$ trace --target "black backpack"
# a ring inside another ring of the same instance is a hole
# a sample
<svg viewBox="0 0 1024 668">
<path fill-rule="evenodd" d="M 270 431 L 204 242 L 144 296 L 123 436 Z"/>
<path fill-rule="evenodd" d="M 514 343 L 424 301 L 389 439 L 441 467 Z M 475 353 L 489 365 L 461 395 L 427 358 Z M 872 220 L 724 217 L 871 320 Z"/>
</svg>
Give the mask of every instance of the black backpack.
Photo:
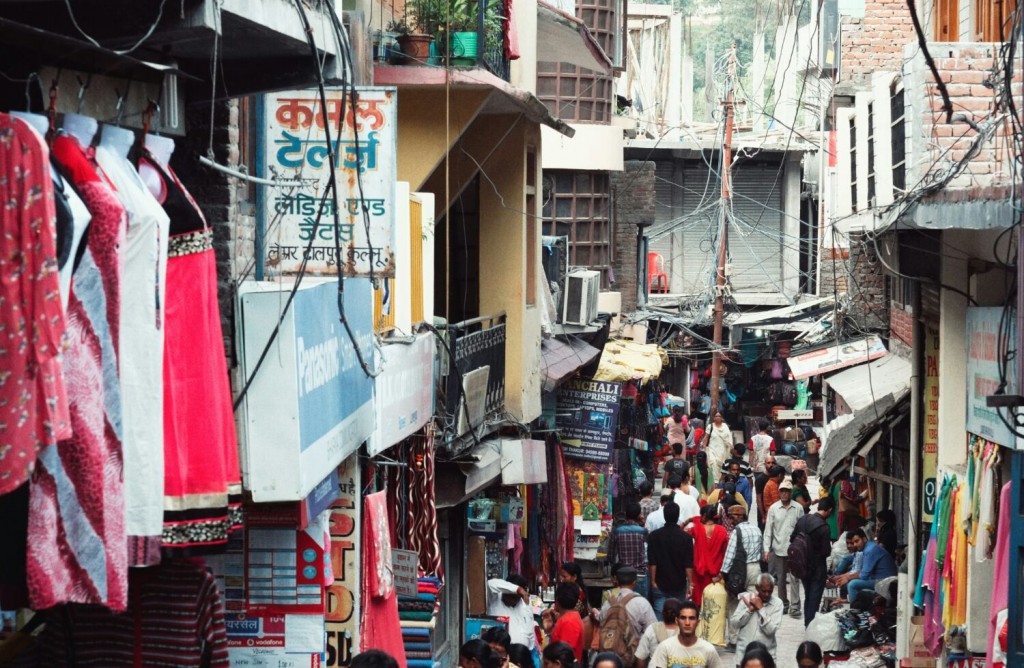
<svg viewBox="0 0 1024 668">
<path fill-rule="evenodd" d="M 738 595 L 746 590 L 747 573 L 746 552 L 742 534 L 738 528 L 734 528 L 734 532 L 736 532 L 737 542 L 734 559 L 725 580 L 725 586 L 728 592 L 734 595 Z"/>
<path fill-rule="evenodd" d="M 809 572 L 810 556 L 811 547 L 808 535 L 803 529 L 798 527 L 794 529 L 788 549 L 786 567 L 789 573 L 802 580 L 806 578 Z"/>
</svg>

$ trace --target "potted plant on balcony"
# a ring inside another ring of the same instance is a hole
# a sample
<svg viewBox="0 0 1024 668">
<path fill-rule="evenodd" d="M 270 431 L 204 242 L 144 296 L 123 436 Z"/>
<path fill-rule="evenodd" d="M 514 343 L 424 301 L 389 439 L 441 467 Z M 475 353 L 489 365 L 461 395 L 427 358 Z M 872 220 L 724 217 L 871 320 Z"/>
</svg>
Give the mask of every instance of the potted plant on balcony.
<svg viewBox="0 0 1024 668">
<path fill-rule="evenodd" d="M 441 18 L 448 21 L 442 26 L 441 33 L 446 27 L 450 35 L 450 39 L 439 39 L 438 43 L 446 46 L 446 52 L 450 59 L 449 64 L 463 67 L 475 65 L 479 47 L 480 49 L 478 30 L 479 24 L 478 19 L 480 0 L 447 0 L 447 15 Z M 502 18 L 498 11 L 498 0 L 487 0 L 484 21 L 485 34 L 489 43 L 492 34 L 501 35 L 501 26 Z"/>
<path fill-rule="evenodd" d="M 398 42 L 407 59 L 420 63 L 427 63 L 430 56 L 430 45 L 443 17 L 443 0 L 407 0 L 404 11 L 406 32 L 398 37 Z"/>
</svg>

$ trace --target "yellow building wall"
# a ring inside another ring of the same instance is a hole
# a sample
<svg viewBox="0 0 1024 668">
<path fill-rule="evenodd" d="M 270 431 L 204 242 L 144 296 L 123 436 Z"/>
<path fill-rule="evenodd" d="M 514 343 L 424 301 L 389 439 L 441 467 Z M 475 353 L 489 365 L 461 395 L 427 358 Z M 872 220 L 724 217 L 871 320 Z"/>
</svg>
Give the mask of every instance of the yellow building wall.
<svg viewBox="0 0 1024 668">
<path fill-rule="evenodd" d="M 504 310 L 508 315 L 506 354 L 506 407 L 519 421 L 528 422 L 540 416 L 541 374 L 540 341 L 541 314 L 538 306 L 525 306 L 526 224 L 539 225 L 538 212 L 531 216 L 526 216 L 526 146 L 539 146 L 540 137 L 537 126 L 521 120 L 505 140 L 497 147 L 483 166 L 487 177 L 480 180 L 480 264 L 481 270 L 480 305 L 481 313 L 488 314 Z M 541 237 L 538 233 L 533 237 L 539 247 Z M 539 262 L 532 270 L 540 271 Z M 533 257 L 540 257 L 538 247 Z"/>
<path fill-rule="evenodd" d="M 480 109 L 491 91 L 484 90 L 446 89 L 442 85 L 428 88 L 402 88 L 398 95 L 398 142 L 397 173 L 398 181 L 409 181 L 412 191 L 420 190 L 424 182 L 441 162 L 450 146 L 455 143 L 468 126 L 477 118 Z M 444 193 L 435 193 L 442 198 Z"/>
</svg>

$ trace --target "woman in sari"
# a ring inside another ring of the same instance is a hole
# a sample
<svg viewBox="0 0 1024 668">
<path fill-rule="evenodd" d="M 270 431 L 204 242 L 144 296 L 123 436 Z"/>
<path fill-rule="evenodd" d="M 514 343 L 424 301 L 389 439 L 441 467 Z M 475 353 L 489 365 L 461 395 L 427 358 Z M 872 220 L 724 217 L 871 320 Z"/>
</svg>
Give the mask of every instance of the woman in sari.
<svg viewBox="0 0 1024 668">
<path fill-rule="evenodd" d="M 694 565 L 693 600 L 699 606 L 701 602 L 704 588 L 720 578 L 721 569 L 724 559 L 729 538 L 728 532 L 718 521 L 718 510 L 716 505 L 706 505 L 701 509 L 700 524 L 690 528 L 694 541 Z"/>
</svg>

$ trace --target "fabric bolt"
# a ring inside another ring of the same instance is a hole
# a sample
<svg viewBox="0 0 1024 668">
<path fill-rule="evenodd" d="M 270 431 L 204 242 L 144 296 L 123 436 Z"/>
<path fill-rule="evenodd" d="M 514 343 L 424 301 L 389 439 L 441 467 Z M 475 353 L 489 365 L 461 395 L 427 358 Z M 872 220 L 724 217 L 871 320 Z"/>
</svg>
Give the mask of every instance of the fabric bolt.
<svg viewBox="0 0 1024 668">
<path fill-rule="evenodd" d="M 691 532 L 694 542 L 694 574 L 693 593 L 692 597 L 695 603 L 701 605 L 704 590 L 712 581 L 714 577 L 720 575 L 729 539 L 729 533 L 724 527 L 714 523 L 710 537 L 704 524 L 693 526 Z"/>
<path fill-rule="evenodd" d="M 159 562 L 163 522 L 164 473 L 163 386 L 164 333 L 162 307 L 166 300 L 165 287 L 169 218 L 160 205 L 148 191 L 130 162 L 110 149 L 100 146 L 96 151 L 96 161 L 117 190 L 118 197 L 127 210 L 128 226 L 124 249 L 124 265 L 120 320 L 121 339 L 119 343 L 122 396 L 123 442 L 125 491 L 125 516 L 130 565 L 150 565 Z"/>
<path fill-rule="evenodd" d="M 392 655 L 398 662 L 400 668 L 406 668 L 406 659 L 402 639 L 402 628 L 404 624 L 417 627 L 432 628 L 434 620 L 410 620 L 400 623 L 395 587 L 391 568 L 392 560 L 391 529 L 388 521 L 387 494 L 383 491 L 365 496 L 365 514 L 363 538 L 363 568 L 362 617 L 360 623 L 361 650 L 378 649 Z"/>
<path fill-rule="evenodd" d="M 42 452 L 30 489 L 27 580 L 32 607 L 39 609 L 67 602 L 102 604 L 121 611 L 127 604 L 127 561 L 123 489 L 121 392 L 118 374 L 118 354 L 122 255 L 126 219 L 125 210 L 108 181 L 98 169 L 90 149 L 83 148 L 75 137 L 63 134 L 56 137 L 51 152 L 86 204 L 92 216 L 83 257 L 74 272 L 68 307 L 64 371 L 73 435 Z"/>
<path fill-rule="evenodd" d="M 48 151 L 41 137 L 26 123 L 0 112 L 0 246 L 0 356 L 4 361 L 0 373 L 0 495 L 12 492 L 28 480 L 40 452 L 55 445 L 58 439 L 69 437 L 70 419 L 60 357 L 65 324 L 60 296 L 55 243 L 55 211 Z"/>
<path fill-rule="evenodd" d="M 112 668 L 122 667 L 229 668 L 230 662 L 228 654 L 223 602 L 212 575 L 200 566 L 186 561 L 171 561 L 149 569 L 133 569 L 131 576 L 131 601 L 126 612 L 118 615 L 100 606 L 71 606 L 48 617 L 42 641 L 45 666 L 72 665 L 83 667 Z M 69 647 L 75 648 L 73 656 L 65 655 Z"/>
<path fill-rule="evenodd" d="M 167 194 L 163 206 L 170 219 L 171 235 L 168 243 L 163 370 L 164 491 L 163 550 L 202 549 L 225 544 L 231 531 L 241 525 L 241 483 L 235 425 L 222 335 L 215 256 L 212 244 L 212 232 L 194 201 L 173 173 L 147 154 L 145 159 L 162 177 Z M 191 230 L 174 235 L 175 230 Z"/>
</svg>

